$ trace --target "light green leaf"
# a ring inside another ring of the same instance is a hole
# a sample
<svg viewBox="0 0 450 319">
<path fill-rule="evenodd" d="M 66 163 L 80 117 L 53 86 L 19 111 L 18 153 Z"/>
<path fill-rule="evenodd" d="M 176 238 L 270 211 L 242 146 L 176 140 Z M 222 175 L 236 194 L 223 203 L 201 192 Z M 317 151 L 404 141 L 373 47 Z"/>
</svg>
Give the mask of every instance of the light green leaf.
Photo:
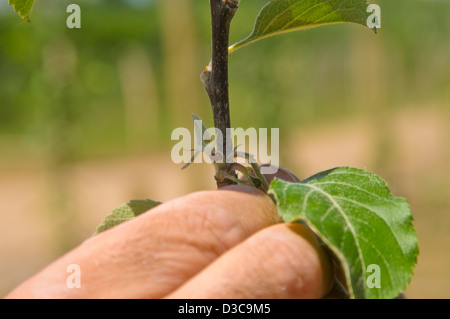
<svg viewBox="0 0 450 319">
<path fill-rule="evenodd" d="M 113 210 L 111 214 L 107 216 L 103 222 L 98 226 L 96 232 L 93 234 L 95 235 L 106 230 L 111 228 L 121 223 L 131 219 L 143 213 L 162 203 L 158 202 L 148 199 L 145 200 L 132 200 L 127 203 L 125 203 Z"/>
<path fill-rule="evenodd" d="M 288 32 L 324 25 L 336 23 L 351 22 L 365 25 L 369 16 L 367 9 L 368 5 L 366 0 L 272 0 L 262 9 L 257 18 L 252 32 L 248 37 L 229 47 L 230 53 L 243 46 L 258 40 L 275 35 Z"/>
<path fill-rule="evenodd" d="M 196 122 L 197 121 L 201 121 L 202 129 L 201 127 L 201 132 L 202 136 L 205 136 L 205 132 L 207 135 L 207 137 L 205 137 L 210 139 L 212 137 L 207 133 L 208 131 L 208 129 L 204 123 L 201 118 L 194 113 L 193 112 L 192 116 L 194 123 L 195 126 Z"/>
<path fill-rule="evenodd" d="M 9 5 L 13 6 L 16 13 L 18 13 L 20 17 L 24 20 L 28 22 L 30 22 L 30 16 L 31 12 L 34 2 L 34 0 L 9 0 Z"/>
<path fill-rule="evenodd" d="M 190 166 L 194 161 L 198 154 L 199 154 L 204 151 L 208 144 L 204 143 L 203 139 L 207 140 L 211 140 L 211 136 L 208 131 L 208 129 L 200 117 L 193 113 L 192 118 L 194 122 L 194 130 L 197 132 L 201 131 L 202 144 L 202 148 L 201 150 L 195 149 L 191 150 L 193 151 L 193 155 L 191 157 L 190 161 L 183 166 L 182 169 L 183 170 Z M 201 123 L 201 127 L 199 126 Z"/>
<path fill-rule="evenodd" d="M 418 251 L 417 240 L 408 203 L 404 199 L 393 197 L 385 182 L 376 175 L 359 169 L 343 167 L 322 172 L 300 183 L 291 183 L 276 179 L 271 184 L 269 191 L 276 199 L 279 212 L 286 222 L 304 222 L 312 228 L 338 261 L 345 277 L 350 296 L 354 298 L 393 298 L 400 294 L 410 282 L 417 259 Z M 370 264 L 379 266 L 380 288 L 368 287 L 367 282 L 374 283 Z"/>
</svg>

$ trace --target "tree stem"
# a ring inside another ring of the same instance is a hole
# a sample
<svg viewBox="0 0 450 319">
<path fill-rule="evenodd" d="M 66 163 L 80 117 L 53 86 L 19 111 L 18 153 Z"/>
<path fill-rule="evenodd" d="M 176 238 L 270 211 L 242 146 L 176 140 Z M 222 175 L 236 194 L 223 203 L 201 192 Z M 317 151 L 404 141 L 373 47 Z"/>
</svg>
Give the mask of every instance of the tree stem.
<svg viewBox="0 0 450 319">
<path fill-rule="evenodd" d="M 229 104 L 228 79 L 228 53 L 230 24 L 238 8 L 239 0 L 210 0 L 211 17 L 212 25 L 212 58 L 210 63 L 201 76 L 206 92 L 208 93 L 212 108 L 215 126 L 222 134 L 222 140 L 217 141 L 217 149 L 223 151 L 223 163 L 216 162 L 216 179 L 218 188 L 235 183 L 225 178 L 229 171 L 231 163 L 226 163 L 226 159 L 233 155 L 233 150 L 231 136 L 227 136 L 227 129 L 231 127 Z"/>
</svg>

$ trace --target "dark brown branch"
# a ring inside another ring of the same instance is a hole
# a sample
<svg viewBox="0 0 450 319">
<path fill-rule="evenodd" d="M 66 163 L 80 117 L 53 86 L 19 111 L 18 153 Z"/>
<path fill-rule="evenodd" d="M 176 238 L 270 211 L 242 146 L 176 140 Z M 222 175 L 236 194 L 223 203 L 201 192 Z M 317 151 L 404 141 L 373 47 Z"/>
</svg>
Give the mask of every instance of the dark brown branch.
<svg viewBox="0 0 450 319">
<path fill-rule="evenodd" d="M 224 163 L 215 163 L 216 169 L 216 180 L 219 188 L 234 183 L 224 178 L 227 173 L 230 165 L 225 163 L 227 156 L 235 158 L 231 155 L 233 151 L 231 137 L 226 134 L 231 125 L 230 118 L 228 83 L 228 53 L 230 24 L 238 8 L 239 0 L 210 0 L 212 27 L 212 58 L 210 64 L 203 73 L 201 77 L 205 88 L 209 96 L 213 113 L 215 127 L 221 131 L 222 135 L 222 141 L 217 141 L 219 148 L 224 152 Z"/>
</svg>

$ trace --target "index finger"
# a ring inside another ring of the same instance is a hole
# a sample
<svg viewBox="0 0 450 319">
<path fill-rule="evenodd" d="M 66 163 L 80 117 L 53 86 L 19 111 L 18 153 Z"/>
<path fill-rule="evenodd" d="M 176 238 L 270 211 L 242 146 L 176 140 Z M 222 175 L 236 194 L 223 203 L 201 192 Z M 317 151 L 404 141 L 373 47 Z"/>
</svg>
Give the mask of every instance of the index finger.
<svg viewBox="0 0 450 319">
<path fill-rule="evenodd" d="M 280 221 L 274 204 L 268 196 L 261 192 L 252 188 L 243 186 L 232 186 L 221 190 L 197 192 L 167 202 L 134 219 L 117 226 L 88 240 L 52 264 L 11 293 L 8 297 L 67 298 L 158 298 L 167 295 L 204 268 L 219 256 L 257 231 Z M 66 269 L 69 264 L 78 264 L 81 270 L 82 276 L 80 289 L 70 289 L 66 286 L 67 274 Z"/>
</svg>

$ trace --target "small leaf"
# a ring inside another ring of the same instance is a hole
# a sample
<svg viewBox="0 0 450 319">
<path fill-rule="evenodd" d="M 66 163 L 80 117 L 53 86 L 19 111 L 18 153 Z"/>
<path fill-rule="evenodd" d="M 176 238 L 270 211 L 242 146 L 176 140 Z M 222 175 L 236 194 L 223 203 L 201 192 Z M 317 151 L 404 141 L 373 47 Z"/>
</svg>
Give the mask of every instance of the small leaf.
<svg viewBox="0 0 450 319">
<path fill-rule="evenodd" d="M 30 16 L 31 12 L 34 2 L 34 0 L 9 0 L 9 5 L 13 6 L 16 13 L 18 13 L 20 17 L 24 20 L 28 22 L 30 22 Z"/>
<path fill-rule="evenodd" d="M 190 161 L 183 166 L 182 169 L 183 170 L 190 166 L 190 163 L 191 165 L 194 161 L 196 157 L 200 152 L 201 154 L 201 151 L 194 151 L 193 155 L 191 157 Z"/>
<path fill-rule="evenodd" d="M 201 118 L 194 113 L 193 112 L 192 116 L 194 123 L 194 127 L 197 122 L 195 121 L 200 121 L 202 126 L 201 129 L 202 137 L 205 137 L 207 139 L 211 139 L 211 137 L 209 133 L 208 134 L 208 129 L 204 123 Z M 206 132 L 206 137 L 205 135 Z"/>
<path fill-rule="evenodd" d="M 351 22 L 366 25 L 366 21 L 369 15 L 366 11 L 368 6 L 366 0 L 272 0 L 262 9 L 257 18 L 252 32 L 248 37 L 229 47 L 230 53 L 243 46 L 258 40 L 275 35 L 283 33 L 335 23 Z"/>
<path fill-rule="evenodd" d="M 103 222 L 98 226 L 96 232 L 93 234 L 95 235 L 106 230 L 111 228 L 121 223 L 131 219 L 143 213 L 162 203 L 148 199 L 145 200 L 132 200 L 127 203 L 125 203 L 113 210 L 111 214 L 107 216 Z"/>
<path fill-rule="evenodd" d="M 193 153 L 189 162 L 185 164 L 182 168 L 182 170 L 183 170 L 190 166 L 190 164 L 194 163 L 194 161 L 198 154 L 205 151 L 205 150 L 210 151 L 211 151 L 209 144 L 212 143 L 204 143 L 204 140 L 209 140 L 210 142 L 212 138 L 208 130 L 208 129 L 200 117 L 193 113 L 192 116 L 194 123 L 194 128 L 195 132 L 197 132 L 201 131 L 201 135 L 202 143 L 202 148 L 201 150 L 197 149 L 192 149 Z"/>
<path fill-rule="evenodd" d="M 417 240 L 408 203 L 404 199 L 393 197 L 385 182 L 374 174 L 358 169 L 342 167 L 320 173 L 300 183 L 291 183 L 276 179 L 271 184 L 269 192 L 275 196 L 279 213 L 286 222 L 306 222 L 332 252 L 339 263 L 346 280 L 347 287 L 352 298 L 393 298 L 403 291 L 410 281 L 417 259 L 418 251 Z M 380 288 L 368 285 L 374 264 L 379 267 Z"/>
</svg>

